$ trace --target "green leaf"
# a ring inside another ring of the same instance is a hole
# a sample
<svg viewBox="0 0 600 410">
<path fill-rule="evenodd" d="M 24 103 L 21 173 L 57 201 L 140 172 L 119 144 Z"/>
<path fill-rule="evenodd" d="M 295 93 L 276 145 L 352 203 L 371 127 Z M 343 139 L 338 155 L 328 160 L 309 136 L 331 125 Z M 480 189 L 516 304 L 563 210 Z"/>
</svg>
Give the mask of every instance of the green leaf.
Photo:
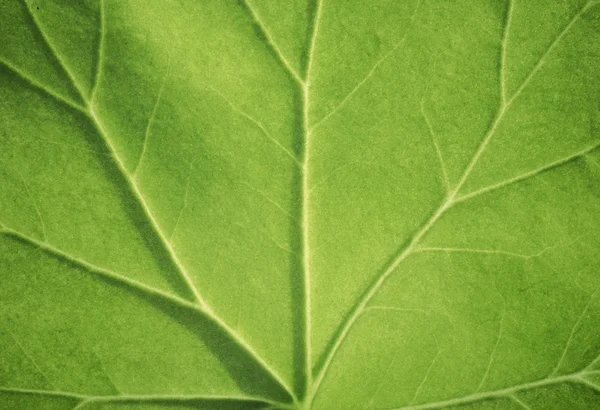
<svg viewBox="0 0 600 410">
<path fill-rule="evenodd" d="M 71 410 L 262 409 L 432 409 L 436 408 L 597 409 L 600 398 L 600 2 L 524 0 L 290 1 L 244 0 L 0 0 L 0 408 Z"/>
</svg>

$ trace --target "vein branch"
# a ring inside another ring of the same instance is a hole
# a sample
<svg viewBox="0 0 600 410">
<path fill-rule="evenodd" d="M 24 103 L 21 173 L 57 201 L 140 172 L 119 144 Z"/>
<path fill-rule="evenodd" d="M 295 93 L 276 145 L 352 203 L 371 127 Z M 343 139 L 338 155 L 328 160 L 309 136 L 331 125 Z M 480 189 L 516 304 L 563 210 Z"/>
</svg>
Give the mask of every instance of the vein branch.
<svg viewBox="0 0 600 410">
<path fill-rule="evenodd" d="M 34 88 L 41 91 L 58 102 L 70 108 L 82 113 L 87 114 L 87 108 L 66 98 L 34 79 L 24 72 L 19 69 L 11 63 L 7 61 L 0 59 L 0 64 L 2 65 Z"/>
<path fill-rule="evenodd" d="M 574 324 L 571 330 L 561 355 L 556 365 L 550 374 L 551 377 L 557 374 L 567 354 L 576 331 L 587 312 L 595 297 L 598 292 L 599 288 L 591 295 L 590 299 L 585 306 L 583 310 Z"/>
<path fill-rule="evenodd" d="M 12 237 L 16 238 L 30 244 L 50 254 L 67 261 L 101 278 L 105 278 L 110 279 L 153 296 L 155 296 L 184 308 L 193 310 L 202 314 L 214 323 L 239 346 L 245 351 L 262 367 L 290 394 L 292 398 L 294 397 L 291 391 L 283 380 L 258 353 L 225 322 L 211 310 L 206 309 L 194 302 L 189 301 L 178 296 L 167 293 L 161 290 L 93 264 L 75 256 L 69 254 L 49 244 L 37 240 L 29 236 L 6 227 L 0 226 L 0 233 Z"/>
<path fill-rule="evenodd" d="M 163 232 L 158 222 L 151 211 L 149 206 L 135 182 L 126 170 L 125 165 L 120 158 L 114 145 L 95 110 L 93 104 L 90 108 L 90 114 L 89 116 L 112 156 L 117 167 L 124 178 L 134 198 L 137 200 L 150 224 L 178 271 L 180 275 L 193 295 L 197 303 L 205 310 L 210 311 L 210 309 L 195 285 L 185 267 L 181 262 L 174 250 L 172 245 Z"/>
<path fill-rule="evenodd" d="M 99 24 L 99 33 L 97 50 L 96 61 L 96 69 L 91 93 L 90 94 L 90 102 L 95 102 L 96 96 L 100 83 L 102 75 L 102 66 L 104 59 L 103 55 L 104 53 L 104 47 L 106 26 L 105 21 L 105 9 L 104 0 L 99 0 L 99 11 L 100 15 Z"/>
<path fill-rule="evenodd" d="M 47 239 L 47 235 L 45 225 L 39 208 L 31 190 L 28 183 L 23 176 L 20 171 L 17 170 L 18 173 L 26 190 L 27 194 L 31 201 L 35 210 L 40 225 L 42 236 L 42 238 L 45 242 Z"/>
<path fill-rule="evenodd" d="M 546 58 L 572 26 L 594 2 L 589 2 L 579 11 L 563 29 L 545 52 L 517 90 L 507 102 L 501 101 L 495 115 L 478 148 L 462 175 L 456 187 L 448 195 L 434 212 L 407 242 L 406 244 L 401 246 L 397 253 L 366 290 L 342 323 L 337 334 L 324 355 L 324 359 L 315 379 L 313 390 L 313 396 L 317 393 L 330 366 L 337 352 L 352 328 L 370 301 L 378 292 L 382 286 L 401 263 L 405 259 L 416 249 L 419 242 L 423 237 L 442 216 L 448 210 L 457 202 L 458 193 L 466 181 L 497 130 L 499 125 L 510 107 L 544 64 Z"/>
<path fill-rule="evenodd" d="M 420 107 L 420 111 L 423 118 L 428 128 L 429 133 L 432 139 L 433 145 L 434 145 L 440 168 L 442 173 L 443 181 L 446 191 L 446 193 L 450 192 L 450 184 L 446 169 L 446 166 L 434 131 L 431 123 L 425 111 L 424 106 L 424 101 L 421 101 Z"/>
<path fill-rule="evenodd" d="M 136 289 L 153 296 L 157 296 L 164 299 L 186 308 L 192 308 L 200 311 L 198 305 L 172 294 L 167 293 L 159 289 L 101 267 L 76 256 L 70 254 L 46 242 L 40 241 L 23 233 L 17 231 L 6 227 L 0 227 L 0 234 L 20 240 L 50 255 L 67 262 L 103 279 L 109 279 Z"/>
<path fill-rule="evenodd" d="M 36 15 L 31 8 L 26 0 L 23 0 L 26 9 L 36 29 L 41 36 L 44 42 L 58 62 L 72 84 L 84 102 L 86 101 L 85 94 L 82 87 L 77 80 L 75 75 L 71 71 L 61 55 L 57 51 L 42 26 Z"/>
<path fill-rule="evenodd" d="M 188 287 L 193 293 L 196 302 L 205 314 L 209 317 L 226 333 L 231 337 L 263 367 L 293 398 L 294 396 L 292 391 L 274 369 L 240 336 L 222 319 L 218 316 L 202 297 L 197 289 L 185 267 L 180 261 L 170 242 L 162 231 L 158 223 L 154 217 L 149 207 L 137 186 L 126 171 L 124 164 L 119 158 L 112 143 L 92 107 L 90 114 L 100 134 L 103 138 L 110 150 L 117 165 L 130 187 L 131 191 L 141 206 L 146 216 L 177 269 L 181 276 L 184 280 Z"/>
<path fill-rule="evenodd" d="M 402 48 L 419 8 L 421 0 L 417 0 L 417 2 L 404 36 L 386 53 L 377 61 L 369 71 L 354 87 L 345 97 L 341 99 L 335 107 L 328 113 L 314 124 L 310 129 L 313 130 L 320 126 L 335 114 L 340 109 L 344 106 L 347 102 L 376 72 L 379 67 L 391 56 L 398 50 Z"/>
<path fill-rule="evenodd" d="M 250 0 L 242 0 L 242 3 L 248 11 L 257 26 L 274 52 L 283 67 L 298 84 L 302 84 L 304 82 L 300 76 L 285 57 L 270 33 L 261 17 L 256 11 L 252 5 Z"/>
<path fill-rule="evenodd" d="M 503 36 L 501 46 L 500 73 L 501 93 L 501 97 L 502 103 L 506 103 L 506 71 L 507 49 L 508 43 L 509 33 L 513 10 L 514 2 L 513 0 L 507 0 L 507 8 L 505 20 L 505 24 L 503 30 Z"/>
<path fill-rule="evenodd" d="M 411 403 L 415 402 L 417 399 L 422 389 L 426 383 L 431 372 L 438 358 L 442 352 L 438 345 L 436 354 L 427 369 L 421 382 L 415 391 L 415 392 L 411 400 Z M 437 341 L 436 339 L 436 343 L 437 345 Z"/>
<path fill-rule="evenodd" d="M 4 327 L 6 331 L 13 340 L 18 347 L 34 366 L 46 382 L 53 388 L 55 388 L 55 386 L 47 375 L 42 369 L 39 365 L 36 360 L 31 353 L 29 353 L 27 349 L 23 346 L 17 337 L 12 333 L 8 327 Z"/>
<path fill-rule="evenodd" d="M 375 296 L 381 287 L 400 264 L 413 250 L 419 241 L 451 205 L 451 197 L 448 197 L 442 204 L 426 222 L 415 234 L 406 246 L 402 247 L 397 254 L 388 265 L 369 287 L 352 310 L 342 325 L 339 333 L 326 353 L 323 363 L 315 379 L 314 395 L 317 392 L 337 352 L 349 333 L 351 329 L 366 308 L 371 299 Z"/>
<path fill-rule="evenodd" d="M 145 130 L 143 142 L 142 149 L 140 156 L 133 172 L 133 179 L 136 180 L 138 171 L 144 159 L 147 148 L 148 142 L 153 124 L 156 117 L 157 113 L 161 100 L 166 81 L 169 75 L 171 62 L 171 57 L 169 54 L 169 60 L 167 69 L 163 77 L 153 108 L 147 122 L 147 125 Z"/>
<path fill-rule="evenodd" d="M 288 403 L 276 401 L 258 397 L 239 395 L 224 395 L 180 394 L 145 394 L 141 395 L 131 394 L 109 395 L 104 396 L 92 395 L 87 395 L 73 392 L 32 389 L 13 387 L 0 387 L 0 392 L 55 397 L 62 397 L 80 400 L 76 408 L 81 408 L 93 403 L 158 402 L 175 402 L 216 401 L 227 401 L 257 403 L 263 403 L 285 409 L 295 408 Z"/>
<path fill-rule="evenodd" d="M 262 133 L 293 161 L 294 165 L 301 166 L 301 164 L 296 156 L 287 148 L 272 135 L 265 127 L 262 122 L 258 120 L 248 113 L 236 105 L 220 91 L 208 84 L 203 85 L 214 92 L 220 98 L 227 103 L 232 110 L 241 116 L 253 123 L 256 127 L 260 129 Z"/>
<path fill-rule="evenodd" d="M 275 370 L 235 331 L 220 318 L 206 302 L 199 292 L 186 269 L 179 259 L 170 242 L 161 229 L 149 206 L 136 183 L 129 173 L 114 144 L 103 124 L 96 108 L 95 98 L 102 76 L 104 42 L 105 32 L 105 16 L 103 0 L 100 0 L 100 9 L 101 13 L 100 24 L 101 35 L 98 47 L 98 59 L 95 80 L 90 99 L 86 99 L 82 90 L 78 85 L 69 68 L 54 48 L 50 39 L 44 32 L 28 6 L 28 9 L 37 28 L 41 34 L 48 48 L 52 52 L 63 69 L 70 79 L 82 99 L 87 105 L 84 112 L 91 121 L 110 153 L 118 170 L 127 184 L 131 194 L 141 208 L 151 227 L 176 268 L 178 272 L 193 295 L 195 300 L 192 304 L 216 324 L 254 359 L 295 401 L 296 399 L 293 391 Z"/>
<path fill-rule="evenodd" d="M 455 195 L 466 181 L 492 139 L 499 125 L 502 121 L 505 115 L 516 100 L 545 63 L 547 58 L 558 44 L 564 36 L 581 16 L 593 3 L 589 2 L 579 10 L 558 35 L 539 59 L 533 68 L 526 77 L 513 95 L 506 101 L 501 100 L 500 104 L 494 119 L 491 124 L 484 138 L 481 142 L 476 152 L 463 174 L 455 190 Z"/>
<path fill-rule="evenodd" d="M 514 394 L 510 394 L 509 397 L 509 398 L 522 407 L 527 410 L 533 410 L 528 405 L 521 400 Z"/>
<path fill-rule="evenodd" d="M 500 320 L 497 337 L 496 336 L 496 341 L 490 355 L 486 369 L 477 388 L 476 392 L 479 392 L 486 382 L 490 372 L 495 356 L 496 352 L 501 340 L 503 332 L 504 322 L 506 314 L 506 306 L 504 303 L 502 314 Z"/>
<path fill-rule="evenodd" d="M 436 402 L 405 406 L 393 409 L 394 410 L 418 410 L 447 408 L 492 399 L 508 398 L 518 392 L 534 389 L 562 383 L 572 383 L 585 385 L 590 388 L 598 389 L 589 385 L 590 383 L 583 377 L 587 374 L 582 371 L 562 376 L 545 378 L 540 380 L 516 385 L 501 389 L 471 394 L 465 396 Z"/>
<path fill-rule="evenodd" d="M 522 174 L 501 182 L 488 186 L 458 197 L 453 201 L 456 203 L 465 201 L 477 197 L 481 195 L 519 182 L 536 176 L 550 170 L 569 163 L 588 154 L 599 147 L 600 147 L 600 142 L 597 142 L 592 145 L 572 154 L 536 169 Z"/>
</svg>

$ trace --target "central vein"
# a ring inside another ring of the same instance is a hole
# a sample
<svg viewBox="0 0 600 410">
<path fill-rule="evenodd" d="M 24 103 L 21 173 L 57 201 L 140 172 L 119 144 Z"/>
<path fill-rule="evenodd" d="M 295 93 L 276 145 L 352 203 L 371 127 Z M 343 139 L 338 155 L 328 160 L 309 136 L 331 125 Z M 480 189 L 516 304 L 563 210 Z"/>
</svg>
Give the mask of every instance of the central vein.
<svg viewBox="0 0 600 410">
<path fill-rule="evenodd" d="M 313 396 L 313 384 L 311 342 L 311 293 L 309 221 L 310 188 L 309 183 L 310 173 L 310 153 L 311 131 L 309 115 L 310 111 L 311 71 L 314 58 L 313 57 L 321 12 L 322 0 L 316 0 L 313 4 L 313 15 L 310 31 L 310 38 L 306 55 L 305 74 L 304 79 L 301 83 L 302 93 L 302 117 L 303 139 L 301 169 L 302 174 L 301 193 L 302 202 L 301 207 L 302 262 L 303 268 L 304 303 L 304 367 L 305 378 L 304 407 L 311 408 Z"/>
<path fill-rule="evenodd" d="M 310 257 L 309 234 L 309 202 L 310 197 L 309 180 L 310 136 L 309 121 L 309 83 L 307 79 L 303 86 L 302 93 L 303 136 L 302 168 L 301 169 L 302 177 L 300 191 L 301 189 L 301 219 L 300 223 L 301 231 L 301 252 L 303 271 L 304 303 L 304 354 L 305 389 L 309 390 L 312 383 L 311 342 L 311 310 L 310 279 Z"/>
<path fill-rule="evenodd" d="M 302 239 L 301 243 L 303 274 L 304 300 L 304 366 L 305 380 L 304 405 L 310 409 L 313 392 L 313 384 L 311 342 L 311 293 L 309 221 L 310 188 L 309 184 L 310 172 L 309 174 L 311 132 L 309 115 L 310 109 L 311 71 L 313 60 L 313 54 L 318 31 L 322 0 L 316 0 L 314 4 L 312 24 L 310 30 L 310 38 L 306 55 L 305 76 L 301 83 L 302 99 L 302 119 L 303 139 L 301 165 L 302 180 L 301 187 L 301 231 Z"/>
</svg>

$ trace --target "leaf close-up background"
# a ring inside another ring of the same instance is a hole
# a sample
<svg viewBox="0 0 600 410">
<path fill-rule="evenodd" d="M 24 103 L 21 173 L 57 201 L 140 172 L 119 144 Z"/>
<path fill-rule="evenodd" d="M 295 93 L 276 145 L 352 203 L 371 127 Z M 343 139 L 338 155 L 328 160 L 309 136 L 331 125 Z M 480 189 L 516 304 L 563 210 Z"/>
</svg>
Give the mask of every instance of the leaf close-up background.
<svg viewBox="0 0 600 410">
<path fill-rule="evenodd" d="M 0 409 L 87 410 L 278 409 L 600 409 L 600 2 L 583 0 L 0 0 Z"/>
</svg>

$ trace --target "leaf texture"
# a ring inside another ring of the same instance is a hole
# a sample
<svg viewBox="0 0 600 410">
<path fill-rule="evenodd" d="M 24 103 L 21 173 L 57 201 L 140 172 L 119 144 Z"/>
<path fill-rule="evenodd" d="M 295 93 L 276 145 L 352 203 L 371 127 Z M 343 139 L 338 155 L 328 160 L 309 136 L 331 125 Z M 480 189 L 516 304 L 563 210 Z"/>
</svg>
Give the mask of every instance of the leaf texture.
<svg viewBox="0 0 600 410">
<path fill-rule="evenodd" d="M 226 0 L 78 0 L 0 0 L 0 408 L 69 410 L 264 409 L 596 409 L 600 404 L 600 70 L 600 1 L 456 1 Z"/>
</svg>

